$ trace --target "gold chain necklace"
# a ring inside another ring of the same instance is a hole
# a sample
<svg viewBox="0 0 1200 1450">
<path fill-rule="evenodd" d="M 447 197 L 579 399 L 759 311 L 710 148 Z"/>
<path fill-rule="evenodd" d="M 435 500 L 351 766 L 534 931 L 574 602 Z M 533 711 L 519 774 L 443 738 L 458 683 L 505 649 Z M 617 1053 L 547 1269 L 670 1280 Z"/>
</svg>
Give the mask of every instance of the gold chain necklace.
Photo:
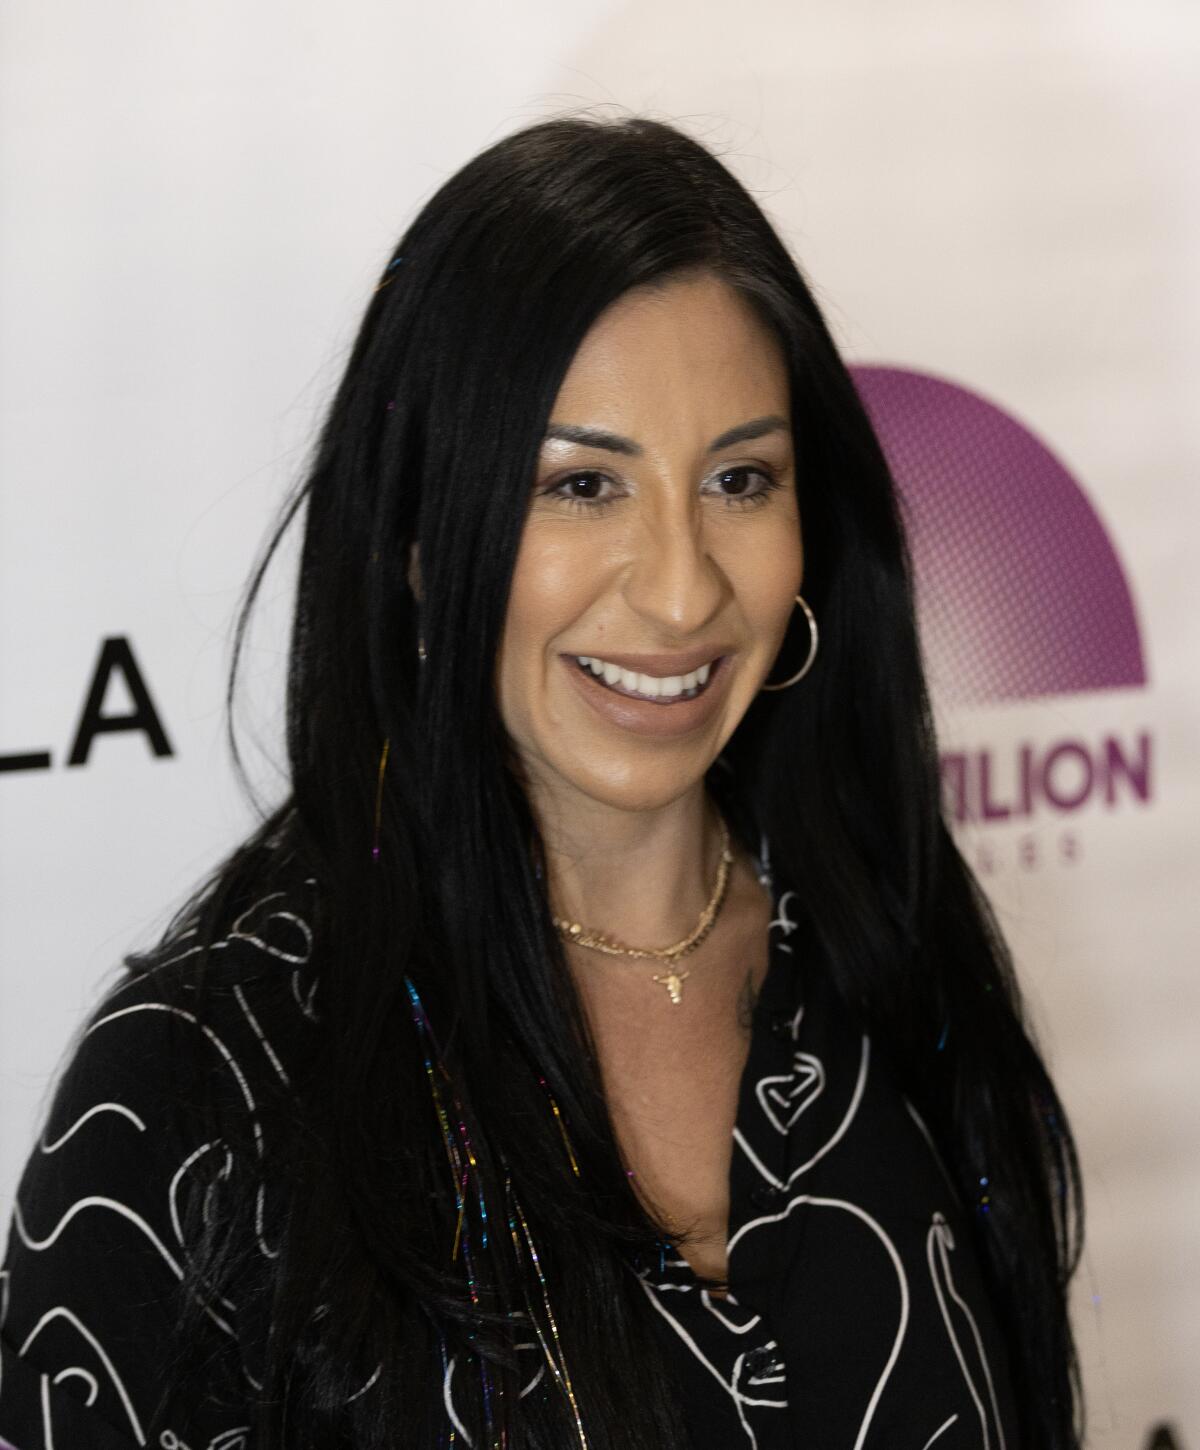
<svg viewBox="0 0 1200 1450">
<path fill-rule="evenodd" d="M 554 924 L 564 940 L 605 954 L 666 961 L 669 970 L 653 976 L 653 980 L 665 986 L 674 1005 L 681 1004 L 683 982 L 691 973 L 677 970 L 678 961 L 698 947 L 711 931 L 724 900 L 733 859 L 728 828 L 721 820 L 722 846 L 717 879 L 712 895 L 702 911 L 696 926 L 688 936 L 671 946 L 664 948 L 639 948 L 626 946 L 600 933 L 589 930 L 577 923 L 554 917 Z"/>
</svg>

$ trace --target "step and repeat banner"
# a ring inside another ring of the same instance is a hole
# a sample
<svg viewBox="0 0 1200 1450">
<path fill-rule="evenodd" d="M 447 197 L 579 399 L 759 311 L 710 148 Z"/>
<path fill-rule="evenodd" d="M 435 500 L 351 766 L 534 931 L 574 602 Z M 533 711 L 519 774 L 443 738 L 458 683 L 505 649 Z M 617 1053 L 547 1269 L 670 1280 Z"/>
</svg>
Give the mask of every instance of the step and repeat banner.
<svg viewBox="0 0 1200 1450">
<path fill-rule="evenodd" d="M 237 599 L 285 490 L 298 474 L 382 260 L 416 206 L 468 157 L 507 131 L 562 110 L 649 113 L 683 126 L 721 155 L 768 209 L 819 295 L 894 467 L 908 523 L 941 744 L 946 810 L 1013 943 L 1033 1022 L 1073 1118 L 1085 1168 L 1089 1237 L 1074 1292 L 1093 1447 L 1200 1449 L 1200 595 L 1200 365 L 1199 11 L 1180 0 L 908 3 L 752 0 L 710 16 L 679 0 L 525 0 L 443 9 L 352 0 L 341 6 L 12 0 L 0 21 L 0 368 L 0 1211 L 5 1221 L 67 1041 L 128 950 L 148 944 L 187 890 L 252 824 L 223 740 L 223 679 Z M 267 803 L 278 797 L 291 552 L 284 550 L 248 644 L 242 737 L 249 780 Z"/>
</svg>

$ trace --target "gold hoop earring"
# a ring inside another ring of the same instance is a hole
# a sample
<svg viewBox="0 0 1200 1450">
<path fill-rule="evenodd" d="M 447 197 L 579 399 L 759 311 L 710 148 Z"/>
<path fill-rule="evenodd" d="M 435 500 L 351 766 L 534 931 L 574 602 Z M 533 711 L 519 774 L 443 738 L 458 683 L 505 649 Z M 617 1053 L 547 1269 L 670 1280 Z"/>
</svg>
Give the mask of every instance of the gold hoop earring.
<svg viewBox="0 0 1200 1450">
<path fill-rule="evenodd" d="M 801 595 L 797 594 L 794 602 L 800 605 L 806 617 L 810 634 L 810 642 L 808 654 L 801 668 L 790 679 L 778 684 L 763 684 L 760 689 L 773 691 L 785 689 L 796 683 L 809 671 L 816 657 L 818 646 L 818 627 L 811 609 Z"/>
</svg>

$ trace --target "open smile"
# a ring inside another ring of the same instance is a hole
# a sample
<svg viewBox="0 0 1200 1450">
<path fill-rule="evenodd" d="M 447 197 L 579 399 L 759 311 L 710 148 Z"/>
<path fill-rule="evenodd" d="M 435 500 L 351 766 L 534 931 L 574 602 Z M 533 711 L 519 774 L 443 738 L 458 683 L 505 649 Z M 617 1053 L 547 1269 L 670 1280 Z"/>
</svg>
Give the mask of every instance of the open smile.
<svg viewBox="0 0 1200 1450">
<path fill-rule="evenodd" d="M 560 657 L 571 686 L 588 706 L 611 725 L 634 734 L 657 739 L 682 738 L 709 727 L 722 711 L 733 675 L 734 647 L 723 648 L 714 641 L 712 646 L 673 655 L 619 655 L 614 659 L 563 653 Z M 662 673 L 652 674 L 630 666 L 651 666 Z M 678 673 L 664 673 L 673 667 Z"/>
<path fill-rule="evenodd" d="M 601 684 L 615 693 L 633 699 L 649 701 L 663 706 L 694 699 L 704 693 L 715 667 L 720 665 L 722 655 L 684 675 L 658 676 L 632 671 L 599 657 L 573 656 L 577 668 L 592 676 Z"/>
</svg>

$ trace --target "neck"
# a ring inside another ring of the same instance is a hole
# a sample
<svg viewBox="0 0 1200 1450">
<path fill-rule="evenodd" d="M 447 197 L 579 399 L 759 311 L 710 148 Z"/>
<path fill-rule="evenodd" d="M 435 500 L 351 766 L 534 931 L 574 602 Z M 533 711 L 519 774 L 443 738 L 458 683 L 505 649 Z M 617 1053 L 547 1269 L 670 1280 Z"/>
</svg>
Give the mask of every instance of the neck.
<svg viewBox="0 0 1200 1450">
<path fill-rule="evenodd" d="M 714 888 L 720 858 L 721 830 L 719 814 L 700 782 L 684 795 L 664 805 L 638 810 L 608 806 L 588 798 L 568 803 L 559 798 L 539 801 L 538 810 L 546 855 L 550 901 L 555 914 L 637 947 L 662 947 L 683 938 L 693 929 Z"/>
</svg>

